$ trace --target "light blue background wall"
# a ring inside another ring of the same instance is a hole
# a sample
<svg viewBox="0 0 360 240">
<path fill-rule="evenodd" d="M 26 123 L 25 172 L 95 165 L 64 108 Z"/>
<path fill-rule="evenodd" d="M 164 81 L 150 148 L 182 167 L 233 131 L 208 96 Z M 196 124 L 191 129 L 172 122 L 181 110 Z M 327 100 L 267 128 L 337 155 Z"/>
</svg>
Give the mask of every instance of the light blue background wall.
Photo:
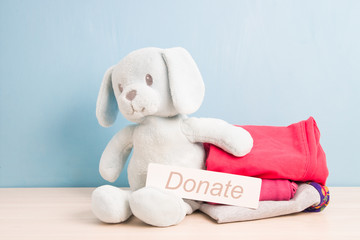
<svg viewBox="0 0 360 240">
<path fill-rule="evenodd" d="M 229 122 L 240 124 L 285 125 L 305 119 L 311 115 L 315 117 L 322 133 L 321 142 L 327 154 L 330 173 L 328 186 L 360 186 L 359 144 L 360 60 L 360 1 L 183 1 L 29 1 L 10 1 L 0 1 L 0 187 L 77 186 L 96 186 L 106 183 L 98 173 L 98 162 L 102 151 L 112 136 L 128 122 L 119 117 L 114 127 L 107 129 L 99 127 L 95 115 L 95 105 L 99 86 L 105 70 L 132 50 L 149 46 L 166 47 L 183 46 L 189 50 L 198 64 L 204 78 L 207 90 L 203 106 L 194 116 L 221 118 Z M 127 186 L 126 173 L 115 183 L 120 186 Z"/>
</svg>

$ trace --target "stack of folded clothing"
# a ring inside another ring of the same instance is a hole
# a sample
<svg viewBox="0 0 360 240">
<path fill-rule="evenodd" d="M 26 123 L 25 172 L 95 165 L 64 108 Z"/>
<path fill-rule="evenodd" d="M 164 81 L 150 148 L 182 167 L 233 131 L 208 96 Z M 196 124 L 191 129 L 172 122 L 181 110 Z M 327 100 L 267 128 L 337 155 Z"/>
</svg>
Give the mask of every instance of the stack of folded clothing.
<svg viewBox="0 0 360 240">
<path fill-rule="evenodd" d="M 257 219 L 282 215 L 302 211 L 321 211 L 326 207 L 329 201 L 329 192 L 325 184 L 329 173 L 326 162 L 326 157 L 319 141 L 321 135 L 314 119 L 311 116 L 308 120 L 293 124 L 286 127 L 260 126 L 240 126 L 245 129 L 252 135 L 254 142 L 253 148 L 250 153 L 243 157 L 236 157 L 211 144 L 204 144 L 207 153 L 206 164 L 207 170 L 261 178 L 262 182 L 259 208 L 255 210 L 240 207 L 204 204 L 200 209 L 215 219 L 219 222 L 241 221 Z"/>
</svg>

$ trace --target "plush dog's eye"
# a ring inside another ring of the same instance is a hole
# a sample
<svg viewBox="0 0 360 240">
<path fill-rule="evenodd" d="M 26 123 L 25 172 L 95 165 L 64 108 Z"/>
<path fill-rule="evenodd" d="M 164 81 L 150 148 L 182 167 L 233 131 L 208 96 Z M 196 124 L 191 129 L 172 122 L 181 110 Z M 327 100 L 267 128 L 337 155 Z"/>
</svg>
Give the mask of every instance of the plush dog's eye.
<svg viewBox="0 0 360 240">
<path fill-rule="evenodd" d="M 123 88 L 121 84 L 118 84 L 118 88 L 120 92 L 123 92 Z"/>
<path fill-rule="evenodd" d="M 147 85 L 150 86 L 153 84 L 153 79 L 151 75 L 149 74 L 147 74 L 145 78 L 146 80 Z"/>
</svg>

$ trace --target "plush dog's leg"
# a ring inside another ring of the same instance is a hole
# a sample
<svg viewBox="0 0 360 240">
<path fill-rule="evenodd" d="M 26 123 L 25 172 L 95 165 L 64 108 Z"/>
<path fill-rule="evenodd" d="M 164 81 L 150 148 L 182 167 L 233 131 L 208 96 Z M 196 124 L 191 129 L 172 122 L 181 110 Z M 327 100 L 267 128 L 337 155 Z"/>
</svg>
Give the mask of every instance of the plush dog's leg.
<svg viewBox="0 0 360 240">
<path fill-rule="evenodd" d="M 219 119 L 205 118 L 189 118 L 183 120 L 181 128 L 186 137 L 192 142 L 211 143 L 236 156 L 243 156 L 250 152 L 253 145 L 253 140 L 250 134 L 244 129 L 240 127 L 236 127 L 224 121 Z"/>
<path fill-rule="evenodd" d="M 191 213 L 198 208 L 199 208 L 199 204 L 193 201 L 190 203 L 185 202 L 183 199 L 175 195 L 156 188 L 144 187 L 132 193 L 129 199 L 130 206 L 133 214 L 141 220 L 146 223 L 154 226 L 165 227 L 178 224 L 184 219 L 185 215 Z"/>
<path fill-rule="evenodd" d="M 128 219 L 132 215 L 131 210 L 129 204 L 129 200 L 130 191 L 126 191 L 109 185 L 105 185 L 95 189 L 92 194 L 92 210 L 95 215 L 102 221 L 108 223 L 119 223 L 124 221 Z"/>
</svg>

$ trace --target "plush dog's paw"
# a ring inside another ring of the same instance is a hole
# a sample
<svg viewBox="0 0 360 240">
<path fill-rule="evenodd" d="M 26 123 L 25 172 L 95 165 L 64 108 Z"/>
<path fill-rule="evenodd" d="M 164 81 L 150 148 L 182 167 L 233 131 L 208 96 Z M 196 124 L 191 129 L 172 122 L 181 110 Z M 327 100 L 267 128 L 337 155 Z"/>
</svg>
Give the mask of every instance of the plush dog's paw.
<svg viewBox="0 0 360 240">
<path fill-rule="evenodd" d="M 244 156 L 250 152 L 253 146 L 253 139 L 248 131 L 240 127 L 231 126 L 231 131 L 229 128 L 228 137 L 228 145 L 233 147 L 231 153 L 234 155 L 239 157 Z"/>
<path fill-rule="evenodd" d="M 92 210 L 96 217 L 102 221 L 108 223 L 119 223 L 124 221 L 128 219 L 132 215 L 128 200 L 129 198 L 129 192 L 120 189 L 109 185 L 105 185 L 95 189 L 92 194 Z"/>
<path fill-rule="evenodd" d="M 253 140 L 249 132 L 242 128 L 234 126 L 224 121 L 219 119 L 207 118 L 193 118 L 184 119 L 181 124 L 181 129 L 184 134 L 188 139 L 189 141 L 194 143 L 197 142 L 210 143 L 215 145 L 221 148 L 227 152 L 239 157 L 246 155 L 250 152 L 253 146 Z"/>
<path fill-rule="evenodd" d="M 186 214 L 189 210 L 189 206 L 179 197 L 175 195 L 169 193 L 155 188 L 146 187 L 133 192 L 129 198 L 130 207 L 134 215 L 144 222 L 154 226 L 165 227 L 178 224 L 183 220 Z"/>
</svg>

